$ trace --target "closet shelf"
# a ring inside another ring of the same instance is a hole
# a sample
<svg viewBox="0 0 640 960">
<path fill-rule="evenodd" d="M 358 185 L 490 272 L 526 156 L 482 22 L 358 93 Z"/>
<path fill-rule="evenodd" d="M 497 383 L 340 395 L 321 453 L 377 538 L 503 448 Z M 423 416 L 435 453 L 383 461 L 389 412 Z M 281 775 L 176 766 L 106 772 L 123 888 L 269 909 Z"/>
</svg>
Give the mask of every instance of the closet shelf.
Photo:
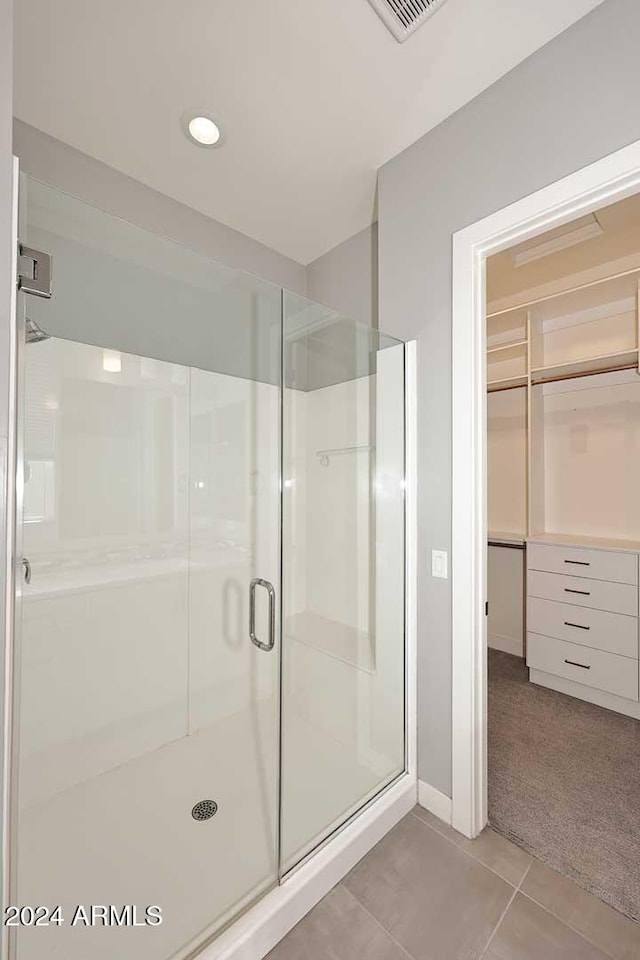
<svg viewBox="0 0 640 960">
<path fill-rule="evenodd" d="M 636 266 L 616 273 L 598 277 L 575 284 L 569 287 L 533 297 L 514 305 L 492 310 L 488 303 L 487 322 L 498 318 L 507 318 L 519 311 L 530 310 L 533 316 L 554 316 L 578 310 L 599 303 L 604 303 L 630 296 L 635 296 L 640 275 L 640 267 Z"/>
<path fill-rule="evenodd" d="M 621 551 L 626 551 L 632 553 L 640 552 L 640 541 L 629 539 L 608 538 L 589 536 L 578 534 L 563 534 L 540 532 L 527 536 L 527 543 L 546 544 L 561 546 L 568 546 Z"/>
<path fill-rule="evenodd" d="M 519 353 L 522 348 L 526 348 L 529 342 L 525 339 L 520 339 L 518 340 L 493 346 L 487 348 L 487 356 L 489 357 L 512 350 Z"/>
<path fill-rule="evenodd" d="M 631 350 L 607 354 L 594 357 L 538 367 L 531 370 L 531 384 L 539 384 L 558 379 L 588 375 L 626 367 L 630 368 L 638 364 L 638 348 Z"/>
<path fill-rule="evenodd" d="M 523 533 L 519 533 L 500 531 L 488 531 L 488 546 L 494 546 L 505 547 L 515 549 L 524 549 L 526 542 L 526 535 Z"/>
<path fill-rule="evenodd" d="M 527 386 L 528 378 L 526 374 L 493 380 L 489 380 L 487 383 L 487 391 L 490 392 Z"/>
</svg>

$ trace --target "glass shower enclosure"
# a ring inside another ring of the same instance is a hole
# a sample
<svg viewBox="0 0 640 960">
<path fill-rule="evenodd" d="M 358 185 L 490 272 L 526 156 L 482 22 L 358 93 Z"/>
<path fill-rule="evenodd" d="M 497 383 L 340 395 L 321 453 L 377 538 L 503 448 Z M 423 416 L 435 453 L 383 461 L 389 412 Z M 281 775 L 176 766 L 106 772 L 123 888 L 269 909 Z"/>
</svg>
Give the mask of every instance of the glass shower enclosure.
<svg viewBox="0 0 640 960">
<path fill-rule="evenodd" d="M 279 882 L 405 770 L 404 487 L 404 344 L 267 283 L 225 266 L 25 176 L 21 182 L 21 241 L 53 255 L 53 298 L 20 297 L 18 529 L 20 556 L 14 635 L 10 903 L 45 908 L 49 923 L 24 922 L 10 928 L 11 959 L 174 960 L 190 956 Z"/>
</svg>

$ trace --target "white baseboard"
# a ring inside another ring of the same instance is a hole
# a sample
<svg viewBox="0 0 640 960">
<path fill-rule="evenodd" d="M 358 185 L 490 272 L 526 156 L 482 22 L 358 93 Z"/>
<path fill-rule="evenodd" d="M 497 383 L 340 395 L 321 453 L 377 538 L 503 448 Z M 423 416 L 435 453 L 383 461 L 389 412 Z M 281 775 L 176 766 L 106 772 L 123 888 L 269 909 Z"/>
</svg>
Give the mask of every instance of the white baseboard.
<svg viewBox="0 0 640 960">
<path fill-rule="evenodd" d="M 198 955 L 198 960 L 261 960 L 355 865 L 380 840 L 412 809 L 416 801 L 416 779 L 407 774 L 384 793 L 305 863 L 241 917 Z"/>
<path fill-rule="evenodd" d="M 452 802 L 450 798 L 426 782 L 418 780 L 418 804 L 428 810 L 441 820 L 450 825 L 452 817 L 451 813 L 452 809 Z"/>
<path fill-rule="evenodd" d="M 529 679 L 532 683 L 544 686 L 557 691 L 625 715 L 640 719 L 640 703 L 603 691 L 598 690 L 577 682 L 550 674 L 546 672 L 531 668 L 529 672 Z"/>
<path fill-rule="evenodd" d="M 494 649 L 504 652 L 523 658 L 524 656 L 524 647 L 522 639 L 493 633 L 488 636 L 488 647 Z"/>
</svg>

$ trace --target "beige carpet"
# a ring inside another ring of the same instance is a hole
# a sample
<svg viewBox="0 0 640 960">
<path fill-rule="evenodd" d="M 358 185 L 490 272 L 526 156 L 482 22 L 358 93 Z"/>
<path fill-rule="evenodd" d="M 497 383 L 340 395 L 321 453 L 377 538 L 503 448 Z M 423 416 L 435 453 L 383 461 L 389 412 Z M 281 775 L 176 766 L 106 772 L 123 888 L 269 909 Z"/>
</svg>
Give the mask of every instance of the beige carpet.
<svg viewBox="0 0 640 960">
<path fill-rule="evenodd" d="M 628 916 L 640 921 L 640 722 L 565 695 L 528 683 L 524 660 L 491 649 L 489 653 L 489 819 L 492 827 Z"/>
</svg>

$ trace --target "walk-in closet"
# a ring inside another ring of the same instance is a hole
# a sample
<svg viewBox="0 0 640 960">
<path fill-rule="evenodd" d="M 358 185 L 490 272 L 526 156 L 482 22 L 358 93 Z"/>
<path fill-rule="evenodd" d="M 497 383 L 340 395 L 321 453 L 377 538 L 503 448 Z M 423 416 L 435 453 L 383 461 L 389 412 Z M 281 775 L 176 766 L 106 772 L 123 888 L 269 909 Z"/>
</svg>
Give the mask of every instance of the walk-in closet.
<svg viewBox="0 0 640 960">
<path fill-rule="evenodd" d="M 629 916 L 640 920 L 640 722 L 638 639 L 638 573 L 640 550 L 640 197 L 634 196 L 498 254 L 487 261 L 487 383 L 489 731 L 489 819 L 493 827 Z"/>
</svg>

